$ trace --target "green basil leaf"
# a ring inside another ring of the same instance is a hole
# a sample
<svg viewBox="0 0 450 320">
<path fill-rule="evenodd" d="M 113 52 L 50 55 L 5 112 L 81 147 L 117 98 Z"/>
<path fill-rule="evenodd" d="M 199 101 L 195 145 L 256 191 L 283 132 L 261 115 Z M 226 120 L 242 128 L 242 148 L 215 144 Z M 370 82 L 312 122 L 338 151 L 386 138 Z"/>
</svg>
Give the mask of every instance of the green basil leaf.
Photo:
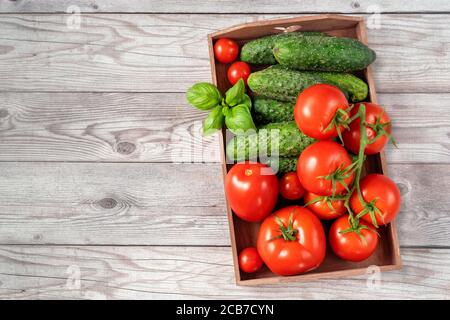
<svg viewBox="0 0 450 320">
<path fill-rule="evenodd" d="M 247 106 L 250 111 L 252 107 L 252 102 L 250 97 L 246 94 L 245 93 L 243 97 L 239 103 L 240 104 L 242 104 Z"/>
<path fill-rule="evenodd" d="M 253 121 L 249 108 L 245 104 L 240 104 L 231 108 L 224 119 L 228 129 L 232 132 L 237 135 L 244 135 L 256 132 L 256 127 Z"/>
<path fill-rule="evenodd" d="M 225 99 L 226 103 L 230 106 L 234 106 L 238 105 L 241 100 L 243 99 L 245 92 L 245 84 L 242 78 L 236 83 L 236 84 L 227 91 L 225 95 Z"/>
<path fill-rule="evenodd" d="M 205 119 L 203 123 L 203 136 L 207 136 L 215 132 L 223 127 L 224 122 L 224 118 L 225 118 L 222 112 L 222 106 L 218 105 L 212 109 L 208 115 Z"/>
<path fill-rule="evenodd" d="M 222 97 L 218 89 L 214 85 L 207 83 L 201 82 L 203 83 L 197 83 L 188 89 L 186 96 L 188 102 L 195 107 L 201 110 L 207 110 L 211 109 L 221 103 Z"/>
</svg>

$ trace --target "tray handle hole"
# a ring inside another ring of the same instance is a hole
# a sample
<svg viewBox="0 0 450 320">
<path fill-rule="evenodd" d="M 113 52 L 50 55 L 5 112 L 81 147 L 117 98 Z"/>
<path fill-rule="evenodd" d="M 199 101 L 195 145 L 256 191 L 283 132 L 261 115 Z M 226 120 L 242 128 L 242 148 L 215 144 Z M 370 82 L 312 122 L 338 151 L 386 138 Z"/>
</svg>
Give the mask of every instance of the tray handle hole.
<svg viewBox="0 0 450 320">
<path fill-rule="evenodd" d="M 303 27 L 299 25 L 291 25 L 293 26 L 283 27 L 274 27 L 274 29 L 278 31 L 282 31 L 284 33 L 295 32 L 301 29 Z"/>
</svg>

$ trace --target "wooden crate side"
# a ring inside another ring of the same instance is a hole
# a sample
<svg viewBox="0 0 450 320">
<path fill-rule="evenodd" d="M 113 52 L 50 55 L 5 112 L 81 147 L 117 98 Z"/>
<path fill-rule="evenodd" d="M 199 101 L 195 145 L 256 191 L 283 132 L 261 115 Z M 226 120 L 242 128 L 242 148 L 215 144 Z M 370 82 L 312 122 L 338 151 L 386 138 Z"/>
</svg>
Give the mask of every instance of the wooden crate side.
<svg viewBox="0 0 450 320">
<path fill-rule="evenodd" d="M 234 269 L 236 283 L 240 283 L 240 272 L 239 268 L 237 247 L 236 242 L 236 238 L 234 230 L 233 214 L 230 205 L 226 196 L 225 195 L 225 199 L 227 214 L 227 218 L 229 227 L 230 243 L 232 249 L 232 253 Z M 224 195 L 225 193 L 225 178 L 227 174 L 227 169 L 225 147 L 225 129 L 223 129 L 217 134 L 219 135 L 220 151 L 220 155 L 222 171 L 224 187 Z M 211 75 L 213 84 L 217 85 L 218 83 L 216 70 L 215 65 L 215 61 L 213 45 L 213 39 L 212 35 L 208 35 L 208 49 L 210 57 Z"/>
<path fill-rule="evenodd" d="M 390 231 L 389 233 L 391 240 L 392 247 L 391 248 L 393 252 L 394 265 L 400 268 L 401 266 L 401 261 L 400 246 L 398 238 L 397 229 L 395 221 L 394 221 L 389 224 Z M 378 103 L 376 94 L 375 83 L 373 75 L 373 70 L 372 66 L 368 66 L 365 71 L 367 82 L 369 87 L 370 99 L 371 103 Z M 364 21 L 360 21 L 357 26 L 356 30 L 359 40 L 364 44 L 368 45 L 367 29 Z M 383 174 L 388 176 L 388 171 L 387 162 L 384 150 L 382 150 L 377 156 Z"/>
</svg>

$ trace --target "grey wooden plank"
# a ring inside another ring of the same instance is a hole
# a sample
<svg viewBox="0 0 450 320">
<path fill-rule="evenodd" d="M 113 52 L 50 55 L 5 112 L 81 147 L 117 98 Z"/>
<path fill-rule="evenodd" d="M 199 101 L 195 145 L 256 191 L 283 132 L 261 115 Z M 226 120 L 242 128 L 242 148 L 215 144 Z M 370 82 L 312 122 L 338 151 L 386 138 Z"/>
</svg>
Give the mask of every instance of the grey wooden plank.
<svg viewBox="0 0 450 320">
<path fill-rule="evenodd" d="M 245 0 L 241 1 L 235 0 L 200 0 L 196 1 L 176 0 L 153 0 L 149 1 L 135 0 L 123 0 L 119 1 L 103 0 L 86 1 L 76 0 L 48 0 L 44 1 L 32 0 L 11 1 L 3 0 L 0 4 L 0 12 L 25 12 L 67 12 L 71 6 L 78 6 L 82 12 L 106 12 L 181 13 L 303 13 L 317 12 L 350 13 L 363 13 L 376 11 L 387 12 L 449 12 L 450 8 L 448 1 L 442 0 L 434 0 L 432 4 L 418 0 L 403 0 L 399 1 L 377 0 L 363 0 L 349 1 L 345 0 L 333 1 L 327 0 L 323 1 L 315 0 L 287 0 L 281 4 L 268 0 L 261 0 L 257 1 Z"/>
<path fill-rule="evenodd" d="M 94 161 L 119 162 L 220 162 L 220 151 L 217 135 L 204 138 L 201 134 L 201 122 L 207 113 L 194 109 L 186 103 L 183 93 L 33 93 L 0 93 L 0 161 Z M 389 145 L 386 152 L 389 163 L 450 163 L 450 94 L 379 94 L 379 103 L 385 106 L 392 118 L 398 149 Z"/>
<path fill-rule="evenodd" d="M 123 91 L 146 92 L 184 92 L 194 81 L 210 81 L 210 76 L 206 37 L 209 32 L 244 22 L 280 17 L 275 15 L 164 14 L 86 14 L 81 16 L 79 29 L 73 28 L 71 16 L 63 14 L 9 14 L 0 16 L 0 38 L 2 42 L 0 60 L 0 91 Z M 450 85 L 450 56 L 446 48 L 449 43 L 448 14 L 421 14 L 417 15 L 394 14 L 381 16 L 380 29 L 369 29 L 369 44 L 377 51 L 378 59 L 374 66 L 376 83 L 379 92 L 399 93 L 436 92 L 448 92 Z"/>
<path fill-rule="evenodd" d="M 330 279 L 298 283 L 291 283 L 253 287 L 239 287 L 235 285 L 230 248 L 226 247 L 56 247 L 31 246 L 0 246 L 0 298 L 5 299 L 142 299 L 201 299 L 205 298 L 226 299 L 274 299 L 354 299 L 357 292 L 357 299 L 450 299 L 450 266 L 446 262 L 450 261 L 450 249 L 406 249 L 402 250 L 403 270 L 383 273 L 375 276 L 369 273 L 363 276 L 339 279 Z"/>
<path fill-rule="evenodd" d="M 0 235 L 0 244 L 54 244 L 153 245 L 229 245 L 228 230 L 220 164 L 200 164 L 64 163 L 4 163 L 0 164 L 0 200 L 0 224 L 2 228 Z M 450 213 L 450 200 L 442 195 L 442 191 L 450 189 L 450 165 L 389 165 L 389 174 L 400 187 L 403 199 L 402 208 L 398 220 L 400 242 L 402 246 L 447 246 L 450 242 Z"/>
<path fill-rule="evenodd" d="M 229 243 L 223 191 L 221 169 L 218 164 L 185 164 L 135 164 L 87 163 L 83 164 L 71 163 L 0 163 L 0 222 L 1 228 L 0 243 L 67 244 L 110 244 L 125 245 L 129 244 L 156 245 L 166 244 L 187 245 L 223 245 Z"/>
<path fill-rule="evenodd" d="M 184 94 L 179 93 L 175 94 L 83 93 L 0 93 L 1 104 L 0 109 L 0 161 L 88 161 L 141 162 L 149 161 L 156 162 L 220 162 L 218 134 L 207 137 L 202 136 L 202 122 L 207 113 L 199 111 L 187 104 Z"/>
</svg>

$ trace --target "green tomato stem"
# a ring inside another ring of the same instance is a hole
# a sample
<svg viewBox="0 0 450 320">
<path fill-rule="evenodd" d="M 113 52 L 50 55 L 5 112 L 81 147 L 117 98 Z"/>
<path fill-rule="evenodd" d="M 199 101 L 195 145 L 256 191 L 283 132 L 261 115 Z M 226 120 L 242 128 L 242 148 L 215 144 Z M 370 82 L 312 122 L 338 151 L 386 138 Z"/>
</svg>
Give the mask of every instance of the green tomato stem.
<svg viewBox="0 0 450 320">
<path fill-rule="evenodd" d="M 344 204 L 347 209 L 349 213 L 349 221 L 353 229 L 357 229 L 359 226 L 359 218 L 355 216 L 353 212 L 350 207 L 349 202 L 351 196 L 355 190 L 355 188 L 358 195 L 359 200 L 363 206 L 368 206 L 362 195 L 360 185 L 360 181 L 365 157 L 364 152 L 367 145 L 369 143 L 366 131 L 365 125 L 366 113 L 366 109 L 364 104 L 360 104 L 358 111 L 352 119 L 360 118 L 360 144 L 357 161 L 356 172 L 355 176 L 354 185 L 346 200 Z"/>
</svg>

